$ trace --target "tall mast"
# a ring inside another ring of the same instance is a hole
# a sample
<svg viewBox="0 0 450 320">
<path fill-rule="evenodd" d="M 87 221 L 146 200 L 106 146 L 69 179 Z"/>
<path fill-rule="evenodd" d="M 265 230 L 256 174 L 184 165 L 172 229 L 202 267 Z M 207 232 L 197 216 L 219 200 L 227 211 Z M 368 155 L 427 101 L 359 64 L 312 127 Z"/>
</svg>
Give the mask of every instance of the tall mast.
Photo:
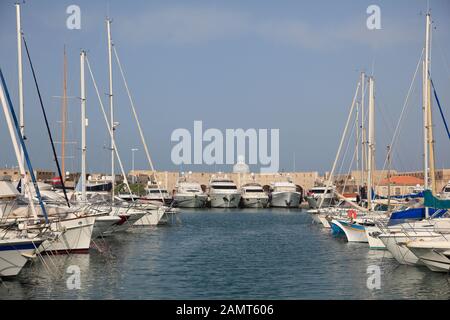
<svg viewBox="0 0 450 320">
<path fill-rule="evenodd" d="M 374 111 L 375 107 L 374 98 L 374 80 L 371 75 L 369 78 L 369 126 L 368 131 L 369 129 L 368 138 L 368 172 L 367 181 L 368 209 L 371 210 L 373 209 L 372 198 L 372 186 L 374 182 L 373 179 L 373 175 L 375 155 L 375 129 L 374 125 L 375 121 L 374 116 L 375 116 Z"/>
<path fill-rule="evenodd" d="M 6 87 L 7 86 L 3 87 L 4 84 L 0 85 L 0 104 L 2 105 L 4 114 L 6 119 L 7 125 L 18 164 L 23 186 L 22 189 L 24 193 L 28 199 L 29 206 L 31 210 L 34 219 L 38 219 L 36 210 L 34 206 L 33 197 L 30 185 L 22 156 L 25 152 L 19 146 L 16 135 L 17 131 L 14 133 L 14 127 L 12 118 L 11 113 L 8 108 L 5 90 L 7 90 Z M 33 171 L 32 173 L 30 169 L 30 176 L 33 176 Z M 42 208 L 44 213 L 45 208 Z M 22 150 L 22 155 L 20 151 L 20 150 Z M 23 143 L 23 140 L 20 141 Z M 37 187 L 37 184 L 34 186 Z"/>
<path fill-rule="evenodd" d="M 22 33 L 21 28 L 21 20 L 20 5 L 18 1 L 15 5 L 16 7 L 16 19 L 17 41 L 17 47 L 18 69 L 18 83 L 19 105 L 19 123 L 21 135 L 24 140 L 25 137 L 24 113 L 23 81 L 22 58 L 22 41 L 21 37 Z M 24 152 L 21 147 L 21 158 L 23 163 L 23 167 L 25 167 L 24 160 L 25 162 Z"/>
<path fill-rule="evenodd" d="M 437 190 L 436 191 L 435 167 L 434 144 L 433 128 L 432 113 L 432 106 L 431 83 L 431 53 L 430 55 L 431 48 L 432 34 L 431 23 L 432 23 L 430 13 L 427 16 L 428 40 L 428 55 L 427 64 L 428 72 L 426 73 L 427 77 L 426 85 L 427 95 L 427 118 L 428 136 L 429 158 L 429 173 L 430 185 L 432 193 L 435 194 Z"/>
<path fill-rule="evenodd" d="M 366 144 L 365 123 L 365 107 L 364 109 L 365 103 L 365 74 L 363 71 L 361 74 L 361 106 L 360 110 L 361 114 L 361 184 L 363 187 L 365 182 L 366 154 Z"/>
<path fill-rule="evenodd" d="M 110 116 L 110 125 L 111 147 L 111 180 L 112 184 L 111 197 L 112 202 L 114 202 L 115 186 L 115 167 L 114 162 L 115 158 L 114 143 L 114 132 L 115 128 L 114 119 L 113 96 L 112 70 L 112 51 L 111 30 L 110 26 L 112 21 L 108 18 L 106 20 L 107 27 L 108 45 L 108 53 L 109 75 L 109 94 Z"/>
<path fill-rule="evenodd" d="M 86 201 L 86 127 L 87 123 L 86 114 L 86 107 L 85 84 L 85 73 L 84 75 L 85 67 L 85 61 L 86 53 L 82 49 L 80 56 L 80 80 L 81 102 L 81 148 L 82 152 L 81 163 L 81 178 L 82 200 L 83 202 Z"/>
<path fill-rule="evenodd" d="M 65 166 L 65 154 L 66 134 L 67 112 L 67 65 L 66 48 L 64 44 L 64 68 L 63 91 L 63 97 L 62 104 L 61 121 L 62 125 L 61 140 L 61 165 L 62 177 L 63 183 L 65 180 L 66 171 Z"/>
<path fill-rule="evenodd" d="M 428 159 L 428 106 L 429 99 L 428 97 L 429 91 L 428 92 L 429 69 L 429 51 L 430 29 L 430 15 L 431 14 L 427 13 L 426 18 L 426 23 L 425 46 L 425 54 L 423 64 L 423 105 L 422 109 L 423 113 L 423 130 L 424 168 L 424 189 L 429 189 L 429 174 L 428 170 L 429 166 Z M 429 216 L 429 212 L 428 208 L 425 208 L 425 214 L 427 219 Z"/>
<path fill-rule="evenodd" d="M 360 146 L 360 135 L 359 126 L 360 128 L 359 121 L 360 104 L 358 101 L 356 107 L 355 123 L 356 133 L 355 139 L 355 143 L 356 151 L 355 149 L 356 155 L 356 172 L 358 172 L 360 167 L 359 144 Z M 360 181 L 355 181 L 355 183 L 357 187 L 357 193 L 359 193 Z"/>
<path fill-rule="evenodd" d="M 437 190 L 436 185 L 435 164 L 434 147 L 435 142 L 433 132 L 432 109 L 431 86 L 431 79 L 430 76 L 427 82 L 428 98 L 428 134 L 429 156 L 429 160 L 430 174 L 429 172 L 431 188 L 433 194 L 436 194 Z"/>
</svg>

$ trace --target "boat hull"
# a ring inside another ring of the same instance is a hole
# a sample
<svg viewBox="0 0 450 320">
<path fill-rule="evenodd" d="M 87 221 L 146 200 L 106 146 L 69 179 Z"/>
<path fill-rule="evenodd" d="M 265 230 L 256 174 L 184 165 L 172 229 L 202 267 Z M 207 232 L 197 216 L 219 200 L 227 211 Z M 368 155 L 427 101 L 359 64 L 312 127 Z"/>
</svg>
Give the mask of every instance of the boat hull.
<svg viewBox="0 0 450 320">
<path fill-rule="evenodd" d="M 246 196 L 242 197 L 242 206 L 245 208 L 265 208 L 268 206 L 269 200 L 267 196 L 265 197 L 244 197 Z"/>
<path fill-rule="evenodd" d="M 440 238 L 440 236 L 429 234 L 413 235 L 409 235 L 403 232 L 396 232 L 394 233 L 382 234 L 378 237 L 383 243 L 387 249 L 397 261 L 398 263 L 406 265 L 423 265 L 419 258 L 406 246 L 409 241 L 416 241 L 420 239 L 427 239 L 432 240 Z"/>
<path fill-rule="evenodd" d="M 271 197 L 270 205 L 273 207 L 292 208 L 298 208 L 300 203 L 301 195 L 299 192 L 272 192 Z"/>
<path fill-rule="evenodd" d="M 241 197 L 241 193 L 215 193 L 210 195 L 211 207 L 214 208 L 237 208 L 239 205 Z"/>
<path fill-rule="evenodd" d="M 27 239 L 20 239 L 8 240 L 4 239 L 0 241 L 0 277 L 9 277 L 18 275 L 22 269 L 29 260 L 35 253 L 43 241 L 44 240 L 34 239 L 33 240 Z"/>
<path fill-rule="evenodd" d="M 96 218 L 93 230 L 92 237 L 94 239 L 101 236 L 106 233 L 112 232 L 114 229 L 117 223 L 118 223 L 123 220 L 118 216 L 114 216 L 106 215 L 108 216 L 104 216 L 98 217 Z"/>
<path fill-rule="evenodd" d="M 206 206 L 207 200 L 207 195 L 205 194 L 197 195 L 199 194 L 188 194 L 184 195 L 180 194 L 176 194 L 174 197 L 174 205 L 175 207 L 184 208 L 202 208 Z"/>
<path fill-rule="evenodd" d="M 408 248 L 419 258 L 422 263 L 428 267 L 431 271 L 438 272 L 443 272 L 448 273 L 450 270 L 450 248 L 442 249 L 430 247 L 431 248 L 417 247 L 411 246 L 408 244 Z"/>
<path fill-rule="evenodd" d="M 367 243 L 368 241 L 365 230 L 365 226 L 362 225 L 341 220 L 332 220 L 332 222 L 331 222 L 333 226 L 337 226 L 339 228 L 344 232 L 348 242 L 352 242 Z"/>
<path fill-rule="evenodd" d="M 87 217 L 80 217 L 63 220 L 51 223 L 51 229 L 61 231 L 60 235 L 54 239 L 45 241 L 39 248 L 39 252 L 44 253 L 60 254 L 77 253 L 88 253 L 90 246 L 91 239 L 96 217 L 94 216 L 89 216 Z"/>
<path fill-rule="evenodd" d="M 367 226 L 365 227 L 366 237 L 367 237 L 370 249 L 379 250 L 386 250 L 386 247 L 382 241 L 378 237 L 382 232 L 380 228 L 376 226 Z"/>
</svg>

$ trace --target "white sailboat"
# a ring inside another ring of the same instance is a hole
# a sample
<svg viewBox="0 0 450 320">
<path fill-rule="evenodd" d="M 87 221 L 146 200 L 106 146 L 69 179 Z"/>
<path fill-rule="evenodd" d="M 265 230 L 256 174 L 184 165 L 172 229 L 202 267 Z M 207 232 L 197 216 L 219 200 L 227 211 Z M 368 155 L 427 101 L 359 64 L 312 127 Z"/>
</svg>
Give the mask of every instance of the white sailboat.
<svg viewBox="0 0 450 320">
<path fill-rule="evenodd" d="M 423 253 L 426 246 L 414 246 L 419 242 L 436 241 L 445 240 L 446 237 L 444 228 L 439 228 L 444 224 L 445 226 L 447 218 L 435 218 L 430 215 L 430 208 L 425 205 L 425 220 L 417 222 L 403 224 L 385 228 L 383 234 L 379 235 L 379 239 L 383 242 L 389 251 L 400 264 L 415 265 L 421 265 L 425 262 L 416 253 Z M 431 193 L 435 193 L 434 153 L 432 127 L 431 102 L 431 82 L 429 69 L 430 65 L 431 19 L 430 12 L 426 14 L 426 24 L 425 41 L 423 65 L 423 104 L 422 108 L 423 114 L 423 139 L 424 161 L 424 187 L 425 191 L 431 188 Z"/>
</svg>

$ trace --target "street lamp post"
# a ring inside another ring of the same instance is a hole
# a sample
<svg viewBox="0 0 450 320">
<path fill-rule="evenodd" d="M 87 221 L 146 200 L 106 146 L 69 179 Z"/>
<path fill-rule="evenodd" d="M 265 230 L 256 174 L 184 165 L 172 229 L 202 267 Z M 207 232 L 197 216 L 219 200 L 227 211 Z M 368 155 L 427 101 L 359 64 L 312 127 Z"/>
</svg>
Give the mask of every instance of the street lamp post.
<svg viewBox="0 0 450 320">
<path fill-rule="evenodd" d="M 132 180 L 133 180 L 132 182 L 134 185 L 135 181 L 135 171 L 134 173 L 135 168 L 134 163 L 134 158 L 135 160 L 134 155 L 135 151 L 139 151 L 138 150 L 137 148 L 133 148 L 131 149 L 132 153 L 132 173 L 133 171 Z"/>
</svg>

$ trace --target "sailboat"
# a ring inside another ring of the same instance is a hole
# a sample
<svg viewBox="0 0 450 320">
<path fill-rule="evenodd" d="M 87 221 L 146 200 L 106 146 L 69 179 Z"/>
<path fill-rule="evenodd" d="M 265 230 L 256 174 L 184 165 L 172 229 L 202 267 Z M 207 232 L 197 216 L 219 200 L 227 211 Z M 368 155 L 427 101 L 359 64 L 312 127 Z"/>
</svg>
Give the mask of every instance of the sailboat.
<svg viewBox="0 0 450 320">
<path fill-rule="evenodd" d="M 416 216 L 425 218 L 424 220 L 388 226 L 379 237 L 389 251 L 400 264 L 415 265 L 427 264 L 432 270 L 437 269 L 442 269 L 442 265 L 438 263 L 434 265 L 430 255 L 435 246 L 439 256 L 445 255 L 445 245 L 441 245 L 441 241 L 446 241 L 450 235 L 450 218 L 445 217 L 448 213 L 449 206 L 439 206 L 434 194 L 436 192 L 434 168 L 434 152 L 432 126 L 431 101 L 431 79 L 429 70 L 430 62 L 431 20 L 431 14 L 427 12 L 426 19 L 425 46 L 424 50 L 423 69 L 423 130 L 424 164 L 424 190 L 425 199 L 424 206 L 420 208 L 415 208 Z M 429 243 L 421 247 L 420 242 Z M 392 215 L 399 214 L 394 212 Z M 430 199 L 436 199 L 432 202 Z M 434 241 L 438 241 L 437 245 Z"/>
</svg>

